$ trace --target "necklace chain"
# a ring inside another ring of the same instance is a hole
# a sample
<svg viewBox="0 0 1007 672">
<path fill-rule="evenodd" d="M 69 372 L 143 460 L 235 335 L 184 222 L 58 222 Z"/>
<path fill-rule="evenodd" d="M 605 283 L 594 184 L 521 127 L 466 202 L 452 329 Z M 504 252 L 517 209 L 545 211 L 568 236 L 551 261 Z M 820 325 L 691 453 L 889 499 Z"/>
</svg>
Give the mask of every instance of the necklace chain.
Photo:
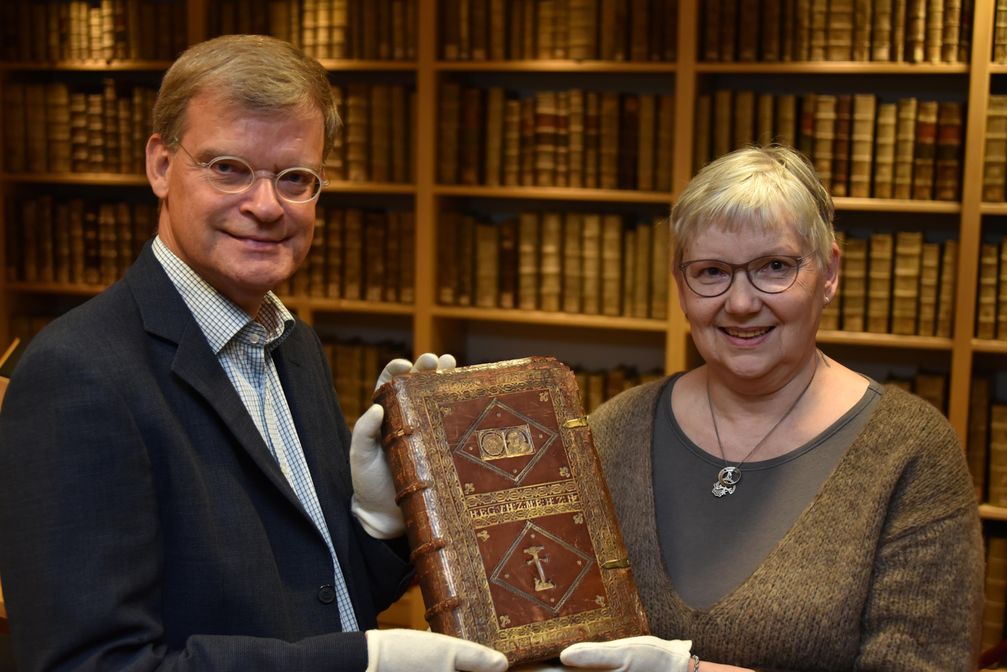
<svg viewBox="0 0 1007 672">
<path fill-rule="evenodd" d="M 709 376 L 707 376 L 706 384 L 707 400 L 717 444 L 724 466 L 720 471 L 711 493 L 718 498 L 734 493 L 737 485 L 740 481 L 742 476 L 741 467 L 752 456 L 795 409 L 811 385 L 817 373 L 819 355 L 816 353 L 812 375 L 800 393 L 780 418 L 753 447 L 736 466 L 729 466 L 722 444 L 711 398 Z"/>
</svg>

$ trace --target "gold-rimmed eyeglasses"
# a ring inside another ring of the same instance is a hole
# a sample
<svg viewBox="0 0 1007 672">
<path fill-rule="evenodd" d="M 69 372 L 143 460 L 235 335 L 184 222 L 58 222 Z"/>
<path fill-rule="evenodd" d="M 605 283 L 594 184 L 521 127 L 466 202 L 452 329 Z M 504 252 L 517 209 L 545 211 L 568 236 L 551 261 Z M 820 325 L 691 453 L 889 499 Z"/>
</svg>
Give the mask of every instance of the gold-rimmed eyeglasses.
<svg viewBox="0 0 1007 672">
<path fill-rule="evenodd" d="M 732 286 L 735 275 L 739 270 L 743 270 L 752 286 L 759 291 L 769 294 L 782 293 L 794 285 L 800 269 L 806 261 L 805 257 L 785 255 L 771 255 L 756 258 L 744 263 L 736 264 L 714 259 L 698 259 L 680 263 L 679 268 L 686 285 L 699 296 L 710 298 L 722 295 Z"/>
<path fill-rule="evenodd" d="M 295 167 L 287 168 L 276 173 L 264 170 L 254 170 L 247 161 L 239 157 L 226 155 L 214 157 L 208 161 L 199 161 L 176 139 L 176 143 L 195 165 L 203 169 L 209 183 L 220 192 L 228 194 L 238 194 L 249 190 L 258 178 L 267 178 L 272 182 L 276 193 L 279 197 L 291 203 L 300 204 L 315 200 L 328 182 L 315 170 L 304 167 Z"/>
</svg>

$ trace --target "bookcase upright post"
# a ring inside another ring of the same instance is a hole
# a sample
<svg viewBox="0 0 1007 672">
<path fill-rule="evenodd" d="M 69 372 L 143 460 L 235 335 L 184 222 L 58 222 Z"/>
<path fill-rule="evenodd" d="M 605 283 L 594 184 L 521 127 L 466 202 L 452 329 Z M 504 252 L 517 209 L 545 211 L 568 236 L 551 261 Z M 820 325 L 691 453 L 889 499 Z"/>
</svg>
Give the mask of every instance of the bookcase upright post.
<svg viewBox="0 0 1007 672">
<path fill-rule="evenodd" d="M 675 81 L 675 133 L 674 156 L 668 158 L 673 164 L 673 181 L 670 207 L 692 177 L 694 121 L 697 84 L 696 68 L 698 49 L 699 14 L 699 3 L 684 1 L 679 3 Z M 690 364 L 688 357 L 689 332 L 679 304 L 673 273 L 669 273 L 669 291 L 668 324 L 665 342 L 665 373 L 671 373 L 687 369 Z"/>
<path fill-rule="evenodd" d="M 433 310 L 435 299 L 436 240 L 438 200 L 434 192 L 436 176 L 436 134 L 438 111 L 437 91 L 439 86 L 435 64 L 437 57 L 438 28 L 437 21 L 437 0 L 417 0 L 418 6 L 416 87 L 417 91 L 417 127 L 414 134 L 416 146 L 416 176 L 415 191 L 416 243 L 415 249 L 416 287 L 413 322 L 413 346 L 414 356 L 430 351 L 441 353 L 445 346 L 436 328 Z"/>
<path fill-rule="evenodd" d="M 968 431 L 970 383 L 973 363 L 972 341 L 974 332 L 979 250 L 982 237 L 982 216 L 981 212 L 986 118 L 990 89 L 989 72 L 993 41 L 992 20 L 995 0 L 975 0 L 972 45 L 969 75 L 968 106 L 965 137 L 959 233 L 959 254 L 949 389 L 948 417 L 965 446 Z"/>
</svg>

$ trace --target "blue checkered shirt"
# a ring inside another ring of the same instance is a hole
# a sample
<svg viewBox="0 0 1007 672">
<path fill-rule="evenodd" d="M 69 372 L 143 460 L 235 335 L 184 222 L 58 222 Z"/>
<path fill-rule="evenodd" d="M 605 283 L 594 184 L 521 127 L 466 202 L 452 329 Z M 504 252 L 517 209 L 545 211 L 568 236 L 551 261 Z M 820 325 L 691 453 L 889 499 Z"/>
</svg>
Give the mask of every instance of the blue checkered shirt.
<svg viewBox="0 0 1007 672">
<path fill-rule="evenodd" d="M 355 631 L 359 629 L 348 591 L 293 420 L 271 353 L 287 337 L 295 325 L 292 315 L 272 292 L 266 294 L 258 315 L 255 319 L 222 295 L 170 251 L 158 236 L 154 238 L 153 252 L 189 308 L 288 482 L 326 543 L 334 566 L 334 585 L 343 631 Z"/>
</svg>

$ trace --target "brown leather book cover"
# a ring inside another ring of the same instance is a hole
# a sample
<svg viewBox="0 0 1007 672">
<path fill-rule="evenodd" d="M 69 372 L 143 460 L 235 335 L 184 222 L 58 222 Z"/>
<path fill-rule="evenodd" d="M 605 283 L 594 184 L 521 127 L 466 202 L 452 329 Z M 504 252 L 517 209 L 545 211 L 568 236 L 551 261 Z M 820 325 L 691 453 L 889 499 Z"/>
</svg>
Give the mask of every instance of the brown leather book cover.
<svg viewBox="0 0 1007 672">
<path fill-rule="evenodd" d="M 408 537 L 431 630 L 485 644 L 506 654 L 512 665 L 552 658 L 568 645 L 580 641 L 602 641 L 648 633 L 648 628 L 572 371 L 551 357 L 531 358 L 399 376 L 376 391 L 375 400 L 385 408 L 384 440 L 400 503 L 405 514 Z"/>
</svg>

